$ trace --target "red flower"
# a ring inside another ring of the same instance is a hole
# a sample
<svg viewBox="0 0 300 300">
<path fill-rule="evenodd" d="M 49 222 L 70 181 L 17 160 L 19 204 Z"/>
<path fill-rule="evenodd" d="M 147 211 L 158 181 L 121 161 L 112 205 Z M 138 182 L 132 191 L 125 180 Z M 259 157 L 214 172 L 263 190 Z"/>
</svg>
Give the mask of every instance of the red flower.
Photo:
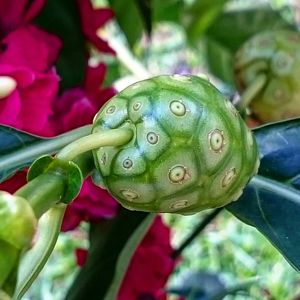
<svg viewBox="0 0 300 300">
<path fill-rule="evenodd" d="M 114 14 L 112 10 L 107 8 L 99 8 L 97 9 L 93 8 L 92 4 L 90 0 L 77 0 L 78 2 L 81 18 L 82 31 L 86 38 L 99 50 L 103 52 L 108 53 L 115 54 L 115 51 L 109 47 L 108 43 L 100 38 L 97 34 L 98 29 L 104 25 L 108 21 L 113 18 Z"/>
<path fill-rule="evenodd" d="M 163 290 L 166 283 L 175 266 L 176 262 L 171 257 L 173 250 L 170 244 L 170 230 L 163 222 L 160 216 L 158 216 L 135 253 L 128 269 L 126 275 L 119 292 L 118 300 L 126 300 L 130 299 L 135 300 L 149 299 L 162 300 L 167 298 Z"/>
<path fill-rule="evenodd" d="M 91 124 L 95 115 L 106 101 L 112 97 L 116 91 L 112 88 L 100 88 L 103 82 L 105 77 L 106 68 L 104 64 L 100 64 L 95 67 L 88 67 L 86 71 L 86 75 L 83 89 L 82 87 L 78 87 L 65 91 L 54 103 L 54 114 L 51 121 L 55 134 L 59 134 L 84 125 Z"/>
<path fill-rule="evenodd" d="M 0 0 L 0 38 L 10 32 L 14 30 L 21 25 L 24 25 L 24 23 L 28 22 L 34 18 L 44 5 L 45 0 L 35 0 L 31 1 L 27 0 Z"/>
<path fill-rule="evenodd" d="M 146 300 L 150 299 L 155 300 L 165 300 L 166 296 L 164 289 L 169 276 L 174 269 L 176 262 L 171 257 L 173 250 L 170 244 L 170 229 L 163 222 L 160 216 L 157 216 L 150 229 L 138 247 L 131 261 L 120 289 L 117 300 Z M 83 265 L 87 257 L 87 251 L 83 249 L 79 249 L 76 251 L 77 263 L 81 266 Z"/>
<path fill-rule="evenodd" d="M 61 43 L 58 37 L 39 29 L 32 25 L 26 25 L 8 34 L 5 38 L 1 40 L 0 49 L 0 64 L 7 64 L 19 67 L 27 67 L 38 72 L 44 72 L 52 68 L 58 57 L 59 51 L 61 47 Z"/>
<path fill-rule="evenodd" d="M 12 194 L 24 185 L 26 184 L 26 176 L 27 172 L 24 170 L 19 172 L 18 172 L 12 177 L 5 181 L 1 183 L 0 184 L 0 190 L 6 191 Z"/>
<path fill-rule="evenodd" d="M 0 86 L 1 84 L 1 79 L 7 81 L 7 78 L 14 82 L 15 88 L 9 90 L 7 94 L 2 95 L 2 99 L 0 101 L 0 123 L 2 124 L 9 125 L 28 132 L 39 135 L 43 134 L 43 130 L 48 121 L 48 118 L 51 113 L 51 107 L 52 101 L 58 89 L 58 76 L 51 72 L 45 74 L 41 73 L 37 73 L 27 68 L 19 67 L 15 67 L 7 65 L 0 65 Z"/>
</svg>

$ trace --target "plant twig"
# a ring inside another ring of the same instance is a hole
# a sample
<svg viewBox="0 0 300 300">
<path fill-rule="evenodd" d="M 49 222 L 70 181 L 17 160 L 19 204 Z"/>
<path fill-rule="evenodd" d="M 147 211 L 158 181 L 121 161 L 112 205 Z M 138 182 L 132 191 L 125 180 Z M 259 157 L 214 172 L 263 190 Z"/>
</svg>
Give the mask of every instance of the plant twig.
<svg viewBox="0 0 300 300">
<path fill-rule="evenodd" d="M 222 207 L 214 209 L 211 213 L 210 213 L 205 216 L 203 220 L 201 220 L 201 221 L 194 230 L 185 240 L 178 248 L 174 250 L 172 254 L 172 258 L 175 259 L 182 253 L 189 244 L 193 242 L 193 241 L 204 229 L 214 218 L 216 218 L 223 209 L 223 207 Z"/>
</svg>

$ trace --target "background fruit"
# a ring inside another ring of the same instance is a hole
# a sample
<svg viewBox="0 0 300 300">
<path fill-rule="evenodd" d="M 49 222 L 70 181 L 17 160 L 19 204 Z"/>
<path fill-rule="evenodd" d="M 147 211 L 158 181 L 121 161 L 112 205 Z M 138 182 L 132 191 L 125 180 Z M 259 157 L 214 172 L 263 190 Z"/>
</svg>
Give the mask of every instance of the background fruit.
<svg viewBox="0 0 300 300">
<path fill-rule="evenodd" d="M 238 88 L 241 94 L 255 81 L 260 74 L 266 74 L 266 82 L 261 90 L 255 96 L 250 104 L 250 108 L 259 119 L 264 122 L 270 122 L 298 116 L 300 115 L 300 89 L 299 85 L 300 71 L 300 36 L 298 32 L 279 30 L 281 31 L 260 32 L 244 44 L 237 53 L 235 63 L 235 77 Z"/>
</svg>

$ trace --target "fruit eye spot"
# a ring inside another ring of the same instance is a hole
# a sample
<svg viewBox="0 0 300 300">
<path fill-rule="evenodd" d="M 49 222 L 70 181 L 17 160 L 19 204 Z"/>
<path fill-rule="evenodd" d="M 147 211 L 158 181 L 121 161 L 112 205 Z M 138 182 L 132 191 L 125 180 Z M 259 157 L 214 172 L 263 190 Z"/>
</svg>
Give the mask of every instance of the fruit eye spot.
<svg viewBox="0 0 300 300">
<path fill-rule="evenodd" d="M 169 179 L 172 183 L 179 184 L 183 182 L 185 180 L 189 178 L 189 176 L 185 167 L 180 165 L 179 166 L 175 166 L 171 169 L 169 171 Z"/>
<path fill-rule="evenodd" d="M 157 143 L 159 139 L 158 135 L 157 134 L 153 132 L 149 132 L 147 135 L 147 141 L 151 144 L 157 144 Z"/>
<path fill-rule="evenodd" d="M 170 204 L 169 208 L 173 210 L 182 209 L 188 206 L 188 200 L 178 200 Z"/>
<path fill-rule="evenodd" d="M 133 104 L 133 109 L 134 111 L 138 111 L 141 107 L 142 106 L 141 102 L 137 102 Z"/>
<path fill-rule="evenodd" d="M 222 152 L 223 148 L 225 144 L 225 141 L 223 131 L 222 131 L 218 129 L 214 129 L 216 130 L 212 130 L 208 135 L 209 143 L 211 151 L 212 150 L 215 152 L 219 153 Z"/>
<path fill-rule="evenodd" d="M 234 168 L 230 168 L 232 169 L 228 170 L 222 180 L 222 187 L 227 187 L 232 181 L 234 179 L 236 175 L 236 169 Z"/>
<path fill-rule="evenodd" d="M 131 159 L 128 158 L 124 160 L 123 163 L 123 167 L 127 169 L 131 168 L 133 165 L 133 163 Z"/>
<path fill-rule="evenodd" d="M 106 113 L 108 114 L 112 114 L 116 111 L 116 107 L 113 105 L 111 106 L 110 106 L 106 109 Z"/>
<path fill-rule="evenodd" d="M 184 104 L 182 102 L 178 101 L 172 101 L 170 104 L 170 108 L 171 112 L 177 116 L 184 116 L 186 112 L 186 108 Z"/>
<path fill-rule="evenodd" d="M 127 189 L 126 190 L 122 190 L 120 191 L 122 195 L 125 199 L 129 201 L 133 201 L 139 198 L 138 194 L 135 192 L 131 190 Z"/>
</svg>

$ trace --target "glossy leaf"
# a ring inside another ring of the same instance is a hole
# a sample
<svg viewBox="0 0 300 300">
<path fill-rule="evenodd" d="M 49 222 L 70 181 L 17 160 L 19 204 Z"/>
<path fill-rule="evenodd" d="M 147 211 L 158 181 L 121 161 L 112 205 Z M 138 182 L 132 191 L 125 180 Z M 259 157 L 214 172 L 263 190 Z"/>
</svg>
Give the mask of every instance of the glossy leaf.
<svg viewBox="0 0 300 300">
<path fill-rule="evenodd" d="M 43 138 L 20 131 L 11 127 L 0 125 L 0 182 L 8 178 L 18 170 L 28 167 L 35 159 L 44 154 L 53 154 L 69 143 L 77 139 L 90 133 L 91 127 L 89 125 L 76 129 L 51 139 L 47 138 Z"/>
<path fill-rule="evenodd" d="M 235 53 L 242 44 L 256 33 L 267 30 L 294 28 L 295 27 L 282 18 L 281 14 L 277 11 L 272 10 L 270 7 L 264 6 L 246 10 L 237 10 L 226 12 L 219 16 L 213 24 L 208 29 L 206 33 L 206 44 L 207 60 L 211 72 L 226 82 L 233 84 L 233 71 L 232 66 Z"/>
<path fill-rule="evenodd" d="M 79 11 L 77 6 L 77 2 L 73 0 L 50 0 L 52 1 L 47 1 L 45 6 L 35 21 L 40 26 L 50 32 L 60 37 L 63 42 L 63 47 L 56 65 L 57 70 L 62 79 L 60 83 L 61 88 L 64 89 L 69 88 L 82 83 L 86 64 L 86 51 L 84 38 L 81 31 Z"/>
<path fill-rule="evenodd" d="M 147 213 L 134 212 L 121 208 L 117 217 L 112 220 L 95 224 L 91 224 L 90 233 L 90 245 L 88 257 L 86 262 L 77 276 L 67 294 L 66 299 L 71 300 L 87 299 L 94 300 L 103 299 L 106 292 L 111 285 L 117 265 L 118 258 L 122 250 L 130 237 L 148 215 Z"/>
<path fill-rule="evenodd" d="M 227 206 L 228 210 L 244 222 L 255 227 L 268 238 L 271 243 L 278 249 L 296 270 L 300 271 L 300 236 L 299 225 L 300 201 L 300 118 L 288 121 L 271 124 L 259 128 L 254 131 L 259 147 L 261 159 L 261 163 L 258 176 L 254 177 L 247 186 L 243 194 L 238 201 Z"/>
<path fill-rule="evenodd" d="M 118 258 L 116 266 L 115 274 L 112 282 L 106 295 L 104 300 L 117 299 L 118 293 L 126 273 L 136 249 L 142 240 L 152 224 L 154 219 L 156 215 L 154 214 L 149 214 L 129 238 L 126 244 L 122 250 Z"/>
<path fill-rule="evenodd" d="M 32 158 L 30 154 L 24 155 L 24 159 L 18 160 L 17 157 L 22 153 L 23 155 L 23 150 L 32 146 L 35 145 L 42 140 L 42 138 L 19 131 L 11 127 L 3 126 L 0 125 L 0 141 L 1 139 L 0 148 L 0 181 L 3 181 L 19 169 L 23 168 L 27 166 L 32 162 Z M 8 160 L 8 163 L 5 162 Z"/>
</svg>

